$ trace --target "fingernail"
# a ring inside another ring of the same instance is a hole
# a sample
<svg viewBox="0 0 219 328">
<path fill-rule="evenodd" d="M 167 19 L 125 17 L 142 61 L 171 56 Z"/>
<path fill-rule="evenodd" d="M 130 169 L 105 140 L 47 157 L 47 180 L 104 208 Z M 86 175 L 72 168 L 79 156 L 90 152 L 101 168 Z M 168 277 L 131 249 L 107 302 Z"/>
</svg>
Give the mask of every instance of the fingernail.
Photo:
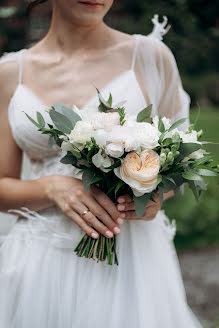
<svg viewBox="0 0 219 328">
<path fill-rule="evenodd" d="M 121 203 L 125 202 L 126 201 L 122 198 L 121 197 L 118 201 Z"/>
<path fill-rule="evenodd" d="M 121 224 L 125 221 L 123 219 L 119 218 L 118 217 L 117 221 L 120 225 Z"/>
<path fill-rule="evenodd" d="M 116 234 L 120 233 L 120 229 L 117 227 L 116 226 L 113 230 Z"/>
<path fill-rule="evenodd" d="M 120 213 L 121 218 L 125 218 L 125 213 Z"/>
<path fill-rule="evenodd" d="M 113 233 L 110 231 L 106 231 L 106 235 L 109 237 L 113 237 Z"/>
<path fill-rule="evenodd" d="M 119 205 L 118 208 L 119 210 L 123 211 L 125 208 L 125 206 L 123 205 Z"/>
<path fill-rule="evenodd" d="M 90 235 L 94 238 L 97 238 L 98 236 L 98 234 L 94 233 L 93 233 Z"/>
</svg>

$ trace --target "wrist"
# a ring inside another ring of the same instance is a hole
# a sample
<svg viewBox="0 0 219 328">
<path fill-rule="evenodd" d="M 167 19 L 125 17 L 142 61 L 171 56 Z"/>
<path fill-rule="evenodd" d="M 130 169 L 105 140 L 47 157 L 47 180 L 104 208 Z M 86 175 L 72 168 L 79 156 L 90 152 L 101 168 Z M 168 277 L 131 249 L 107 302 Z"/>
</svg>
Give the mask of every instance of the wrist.
<svg viewBox="0 0 219 328">
<path fill-rule="evenodd" d="M 54 176 L 45 176 L 47 177 L 42 177 L 37 180 L 36 180 L 39 186 L 41 194 L 43 199 L 51 203 L 51 205 L 53 204 L 52 195 L 52 191 L 54 187 Z"/>
</svg>

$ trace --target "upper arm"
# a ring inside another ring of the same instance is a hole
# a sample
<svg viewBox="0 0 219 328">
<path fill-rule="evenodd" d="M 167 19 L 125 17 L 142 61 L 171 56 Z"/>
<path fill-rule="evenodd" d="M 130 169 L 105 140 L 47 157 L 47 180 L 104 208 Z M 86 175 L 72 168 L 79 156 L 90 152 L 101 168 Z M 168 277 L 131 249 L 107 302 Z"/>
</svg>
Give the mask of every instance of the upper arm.
<svg viewBox="0 0 219 328">
<path fill-rule="evenodd" d="M 18 65 L 16 61 L 12 61 L 10 62 L 0 63 L 0 178 L 7 177 L 11 177 L 18 178 L 20 177 L 22 157 L 22 152 L 14 140 L 12 135 L 11 130 L 8 119 L 8 108 L 10 100 L 16 88 L 18 81 Z"/>
<path fill-rule="evenodd" d="M 147 91 L 149 96 L 148 97 L 155 108 L 154 115 L 159 115 L 168 117 L 173 121 L 183 117 L 187 118 L 187 122 L 183 124 L 186 129 L 189 123 L 189 115 L 190 97 L 183 88 L 181 79 L 175 57 L 170 49 L 163 41 L 150 37 L 142 37 L 140 40 L 140 46 L 138 60 L 138 64 L 143 86 Z"/>
</svg>

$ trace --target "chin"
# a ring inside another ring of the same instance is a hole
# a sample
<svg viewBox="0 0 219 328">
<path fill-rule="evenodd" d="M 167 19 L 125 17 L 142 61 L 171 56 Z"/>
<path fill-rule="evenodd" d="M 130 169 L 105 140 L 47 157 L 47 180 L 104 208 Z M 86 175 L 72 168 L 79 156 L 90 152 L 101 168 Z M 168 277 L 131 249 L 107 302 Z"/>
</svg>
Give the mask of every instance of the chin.
<svg viewBox="0 0 219 328">
<path fill-rule="evenodd" d="M 78 25 L 78 24 L 83 26 L 88 25 L 97 24 L 102 21 L 104 17 L 111 7 L 113 3 L 113 0 L 54 0 L 54 2 L 64 17 L 68 20 Z"/>
</svg>

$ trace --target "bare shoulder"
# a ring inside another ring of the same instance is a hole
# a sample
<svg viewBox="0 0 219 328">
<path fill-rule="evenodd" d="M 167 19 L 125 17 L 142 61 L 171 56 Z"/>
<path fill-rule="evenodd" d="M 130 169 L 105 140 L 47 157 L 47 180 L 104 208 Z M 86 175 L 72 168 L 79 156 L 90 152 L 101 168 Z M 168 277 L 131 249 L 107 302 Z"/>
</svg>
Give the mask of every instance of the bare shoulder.
<svg viewBox="0 0 219 328">
<path fill-rule="evenodd" d="M 15 57 L 13 60 L 7 60 L 0 62 L 0 90 L 1 104 L 3 108 L 6 107 L 9 103 L 11 97 L 12 97 L 15 90 L 18 84 L 19 68 L 18 62 Z"/>
</svg>

